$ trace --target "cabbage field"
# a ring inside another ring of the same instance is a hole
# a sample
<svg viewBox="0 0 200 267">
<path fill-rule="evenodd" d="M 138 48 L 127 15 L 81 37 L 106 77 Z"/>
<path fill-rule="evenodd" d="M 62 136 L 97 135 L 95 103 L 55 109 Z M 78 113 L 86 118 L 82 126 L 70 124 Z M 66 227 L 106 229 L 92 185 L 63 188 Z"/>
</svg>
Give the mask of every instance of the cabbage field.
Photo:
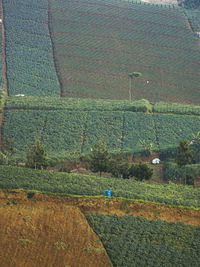
<svg viewBox="0 0 200 267">
<path fill-rule="evenodd" d="M 47 8 L 48 4 L 46 0 L 36 1 L 24 0 L 4 0 L 3 3 L 6 46 L 7 77 L 8 83 L 9 95 L 23 94 L 27 95 L 48 96 L 59 96 L 60 92 L 59 85 L 54 66 L 52 51 L 52 46 L 48 26 L 48 12 Z"/>
<path fill-rule="evenodd" d="M 144 139 L 148 143 L 153 143 L 153 149 L 156 151 L 173 147 L 177 147 L 180 140 L 185 138 L 191 140 L 193 134 L 196 134 L 200 128 L 200 116 L 167 114 L 135 112 L 128 111 L 100 110 L 90 110 L 89 108 L 85 112 L 82 108 L 78 109 L 76 105 L 75 108 L 70 110 L 66 109 L 60 110 L 26 110 L 8 109 L 5 114 L 2 132 L 4 138 L 8 137 L 13 140 L 15 152 L 14 157 L 21 159 L 25 159 L 27 150 L 35 143 L 36 139 L 40 139 L 44 144 L 50 158 L 65 159 L 72 152 L 79 151 L 87 154 L 91 152 L 91 149 L 98 140 L 101 137 L 106 144 L 110 152 L 115 153 L 119 152 L 132 153 L 144 150 L 139 141 Z"/>
<path fill-rule="evenodd" d="M 200 227 L 196 227 L 188 225 L 184 225 L 183 223 L 170 223 L 159 220 L 158 221 L 154 220 L 151 221 L 142 217 L 108 215 L 98 214 L 90 214 L 87 218 L 90 224 L 101 239 L 114 266 L 123 267 L 141 267 L 146 266 L 150 267 L 165 266 L 173 266 L 196 267 L 200 265 L 199 253 L 200 247 Z"/>
</svg>

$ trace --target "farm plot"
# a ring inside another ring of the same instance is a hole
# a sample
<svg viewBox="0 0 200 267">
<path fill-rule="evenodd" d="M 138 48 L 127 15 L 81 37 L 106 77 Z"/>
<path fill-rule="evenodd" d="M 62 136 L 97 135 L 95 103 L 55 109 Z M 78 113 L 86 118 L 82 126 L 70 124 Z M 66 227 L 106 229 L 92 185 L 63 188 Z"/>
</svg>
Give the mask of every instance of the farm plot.
<svg viewBox="0 0 200 267">
<path fill-rule="evenodd" d="M 2 73 L 3 69 L 3 58 L 2 43 L 2 24 L 0 24 L 0 90 L 4 89 L 3 88 L 4 81 Z M 0 18 L 2 18 L 2 14 L 1 5 L 0 6 Z"/>
<path fill-rule="evenodd" d="M 59 85 L 54 66 L 52 51 L 51 41 L 48 28 L 47 0 L 39 1 L 25 1 L 21 0 L 19 1 L 13 0 L 15 1 L 3 1 L 5 30 L 6 36 L 6 51 L 7 71 L 8 87 L 9 95 L 23 94 L 27 95 L 48 96 L 59 96 L 60 92 Z"/>
<path fill-rule="evenodd" d="M 16 266 L 20 267 L 25 266 L 83 266 L 111 266 L 105 250 L 98 238 L 89 226 L 84 216 L 77 207 L 67 206 L 62 204 L 48 203 L 43 202 L 37 205 L 32 204 L 12 205 L 13 204 L 7 205 L 0 202 L 0 234 L 1 238 L 0 247 L 0 264 L 2 267 L 7 266 Z"/>
<path fill-rule="evenodd" d="M 110 215 L 92 214 L 87 217 L 90 225 L 99 236 L 104 245 L 111 260 L 115 266 L 137 267 L 144 266 L 154 267 L 155 266 L 193 266 L 198 267 L 200 263 L 199 255 L 200 245 L 199 238 L 200 240 L 200 227 L 196 227 L 187 225 L 187 226 L 182 223 L 170 223 L 159 220 L 158 221 L 154 220 L 150 221 L 142 217 L 124 216 Z"/>
<path fill-rule="evenodd" d="M 128 99 L 129 82 L 128 74 L 133 71 L 140 71 L 143 75 L 139 78 L 134 80 L 132 87 L 134 100 L 144 98 L 154 101 L 162 100 L 168 102 L 199 103 L 200 95 L 199 91 L 200 77 L 199 73 L 200 65 L 199 40 L 195 37 L 187 23 L 185 16 L 181 9 L 133 3 L 109 1 L 61 1 L 49 0 L 50 4 L 51 22 L 51 29 L 56 59 L 56 64 L 59 71 L 62 88 L 62 96 L 68 96 L 90 98 L 117 99 Z"/>
<path fill-rule="evenodd" d="M 15 157 L 24 160 L 29 147 L 34 144 L 36 139 L 40 139 L 45 146 L 50 158 L 65 159 L 71 152 L 80 151 L 78 152 L 90 153 L 91 149 L 96 142 L 101 137 L 106 144 L 109 151 L 113 153 L 121 152 L 128 152 L 132 153 L 144 150 L 139 141 L 144 140 L 148 143 L 153 143 L 154 150 L 166 149 L 172 147 L 177 147 L 180 140 L 185 138 L 191 141 L 192 134 L 196 134 L 200 129 L 200 117 L 196 116 L 159 114 L 147 114 L 139 112 L 119 111 L 94 111 L 79 109 L 74 111 L 67 110 L 54 110 L 50 111 L 40 110 L 6 110 L 2 133 L 3 139 L 7 137 L 13 139 L 15 151 Z"/>
</svg>

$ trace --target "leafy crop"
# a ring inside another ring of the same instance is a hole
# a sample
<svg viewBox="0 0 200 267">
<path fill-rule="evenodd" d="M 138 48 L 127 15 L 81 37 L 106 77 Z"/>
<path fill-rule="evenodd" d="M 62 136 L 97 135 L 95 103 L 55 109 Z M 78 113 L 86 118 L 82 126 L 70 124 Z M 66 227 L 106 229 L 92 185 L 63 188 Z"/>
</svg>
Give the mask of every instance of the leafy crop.
<svg viewBox="0 0 200 267">
<path fill-rule="evenodd" d="M 97 141 L 101 137 L 106 144 L 109 151 L 113 153 L 120 152 L 126 152 L 131 153 L 138 152 L 143 150 L 140 141 L 141 139 L 154 144 L 153 150 L 159 150 L 172 148 L 177 146 L 180 139 L 192 140 L 192 134 L 198 132 L 200 128 L 200 118 L 197 116 L 158 114 L 149 114 L 137 112 L 119 111 L 115 111 L 111 110 L 101 111 L 102 106 L 93 111 L 90 110 L 89 105 L 84 112 L 84 105 L 78 110 L 78 101 L 73 112 L 69 104 L 69 109 L 57 110 L 8 110 L 5 114 L 3 126 L 3 140 L 7 137 L 11 138 L 14 142 L 15 154 L 16 158 L 24 159 L 27 151 L 34 143 L 36 139 L 40 139 L 45 146 L 48 154 L 52 158 L 65 158 L 72 152 L 77 151 L 86 153 L 90 153 L 91 148 Z M 113 108 L 118 107 L 114 105 Z"/>
<path fill-rule="evenodd" d="M 37 1 L 31 1 L 15 0 L 9 1 L 3 1 L 6 42 L 7 79 L 8 79 L 9 94 L 12 95 L 21 94 L 43 96 L 59 96 L 59 85 L 54 67 L 52 52 L 51 41 L 47 25 L 48 23 L 47 4 L 47 0 Z"/>
<path fill-rule="evenodd" d="M 134 71 L 138 71 L 142 73 L 141 77 L 133 79 L 132 90 L 133 99 L 145 98 L 154 101 L 195 103 L 199 103 L 200 92 L 199 87 L 200 82 L 199 69 L 200 56 L 199 49 L 199 40 L 192 32 L 186 21 L 183 10 L 177 7 L 149 5 L 142 3 L 132 3 L 124 1 L 97 1 L 91 0 L 84 2 L 79 0 L 73 1 L 62 1 L 50 0 L 51 12 L 51 29 L 55 51 L 56 63 L 62 86 L 63 96 L 111 99 L 129 99 L 129 79 L 128 74 Z"/>
<path fill-rule="evenodd" d="M 146 266 L 150 267 L 159 266 L 191 266 L 198 267 L 200 263 L 199 255 L 200 245 L 200 227 L 189 226 L 182 223 L 170 223 L 159 220 L 157 221 L 153 220 L 151 221 L 141 217 L 109 215 L 95 214 L 91 214 L 87 216 L 89 223 L 94 229 L 101 239 L 114 266 L 125 267 L 139 267 Z"/>
<path fill-rule="evenodd" d="M 5 166 L 0 166 L 0 188 L 5 189 L 18 189 L 22 188 L 28 190 L 37 190 L 45 192 L 60 194 L 86 195 L 90 196 L 101 195 L 105 195 L 105 190 L 110 189 L 113 197 L 120 197 L 155 202 L 170 205 L 179 205 L 200 209 L 200 190 L 189 186 L 171 184 L 143 183 L 132 180 L 91 176 L 79 174 L 62 173 L 51 171 L 41 171 L 19 167 Z"/>
</svg>

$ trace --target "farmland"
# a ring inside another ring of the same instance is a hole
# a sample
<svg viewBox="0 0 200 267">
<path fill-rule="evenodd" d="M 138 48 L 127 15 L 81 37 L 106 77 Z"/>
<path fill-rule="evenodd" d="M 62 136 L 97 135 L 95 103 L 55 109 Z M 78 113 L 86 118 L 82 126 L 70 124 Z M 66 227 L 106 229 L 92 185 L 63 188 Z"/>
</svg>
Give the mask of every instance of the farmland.
<svg viewBox="0 0 200 267">
<path fill-rule="evenodd" d="M 51 203 L 51 206 L 44 202 L 34 206 L 27 203 L 24 205 L 7 205 L 0 202 L 0 233 L 1 237 L 0 248 L 0 263 L 2 267 L 7 266 L 16 266 L 20 267 L 25 266 L 89 266 L 112 266 L 109 261 L 107 254 L 101 243 L 89 226 L 84 216 L 78 208 L 61 204 Z"/>
<path fill-rule="evenodd" d="M 59 74 L 62 90 L 62 96 L 111 99 L 128 99 L 129 82 L 128 75 L 131 71 L 140 71 L 143 75 L 134 81 L 132 87 L 134 100 L 144 98 L 154 101 L 177 102 L 199 104 L 199 71 L 200 64 L 199 41 L 186 22 L 187 18 L 181 8 L 155 6 L 142 3 L 134 3 L 110 1 L 58 1 L 50 0 L 51 27 L 57 67 Z"/>
<path fill-rule="evenodd" d="M 187 226 L 181 223 L 178 224 L 174 223 L 168 223 L 160 220 L 158 221 L 155 220 L 151 221 L 141 217 L 109 215 L 91 214 L 88 218 L 90 225 L 94 228 L 95 232 L 99 235 L 115 267 L 116 266 L 132 267 L 137 266 L 147 266 L 151 267 L 158 266 L 193 266 L 198 267 L 200 263 L 199 256 L 200 242 L 199 244 L 200 234 L 200 227 Z"/>
<path fill-rule="evenodd" d="M 64 159 L 68 157 L 71 152 L 79 151 L 88 154 L 93 146 L 97 141 L 101 137 L 106 144 L 110 152 L 115 153 L 120 152 L 131 153 L 142 151 L 140 140 L 145 140 L 154 144 L 154 150 L 159 151 L 163 149 L 173 148 L 177 147 L 179 140 L 184 138 L 191 140 L 192 134 L 196 134 L 200 128 L 200 117 L 198 116 L 161 113 L 156 113 L 132 112 L 128 110 L 139 108 L 146 108 L 146 102 L 133 103 L 133 106 L 126 102 L 122 102 L 120 107 L 117 102 L 104 102 L 96 101 L 96 109 L 93 102 L 82 100 L 68 100 L 67 102 L 61 101 L 56 101 L 52 104 L 51 99 L 49 99 L 49 105 L 46 105 L 46 109 L 40 109 L 40 104 L 33 101 L 32 105 L 29 100 L 24 102 L 16 101 L 12 98 L 7 103 L 2 132 L 3 136 L 3 141 L 7 137 L 11 138 L 14 142 L 15 158 L 25 160 L 27 150 L 33 145 L 36 139 L 40 139 L 44 144 L 50 158 L 55 159 Z M 165 105 L 155 105 L 159 111 L 162 107 L 166 109 Z M 178 106 L 174 106 L 175 114 Z M 27 110 L 25 103 L 29 103 Z M 178 107 L 181 114 L 181 106 Z"/>
<path fill-rule="evenodd" d="M 200 190 L 189 186 L 177 185 L 172 183 L 170 184 L 146 183 L 140 182 L 133 180 L 122 179 L 83 175 L 82 174 L 62 173 L 51 171 L 41 171 L 20 167 L 4 166 L 0 166 L 0 189 L 18 189 L 23 188 L 26 190 L 37 190 L 46 193 L 65 195 L 88 196 L 105 196 L 105 191 L 108 187 L 112 192 L 112 196 L 121 198 L 130 199 L 146 202 L 151 202 L 164 205 L 178 206 L 182 208 L 195 209 L 199 211 L 200 207 Z"/>
<path fill-rule="evenodd" d="M 6 48 L 7 75 L 8 83 L 9 95 L 23 94 L 27 95 L 50 96 L 59 96 L 60 92 L 59 85 L 56 74 L 53 61 L 51 41 L 48 28 L 48 24 L 47 1 L 21 1 L 15 0 L 11 1 L 5 0 L 3 2 Z"/>
</svg>

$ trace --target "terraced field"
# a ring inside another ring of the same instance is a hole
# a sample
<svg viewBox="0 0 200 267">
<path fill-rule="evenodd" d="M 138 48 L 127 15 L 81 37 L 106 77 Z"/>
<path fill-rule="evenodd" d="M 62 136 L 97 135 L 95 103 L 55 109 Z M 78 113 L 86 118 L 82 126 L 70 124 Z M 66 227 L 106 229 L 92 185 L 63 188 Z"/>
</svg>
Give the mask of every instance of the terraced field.
<svg viewBox="0 0 200 267">
<path fill-rule="evenodd" d="M 114 153 L 121 152 L 128 152 L 132 153 L 142 151 L 143 148 L 140 143 L 140 140 L 145 140 L 154 144 L 154 150 L 158 151 L 178 146 L 179 140 L 186 138 L 191 141 L 193 134 L 196 134 L 200 128 L 200 117 L 191 115 L 160 114 L 156 113 L 148 114 L 140 112 L 99 110 L 91 110 L 85 111 L 74 106 L 74 111 L 66 109 L 60 110 L 15 110 L 9 109 L 5 112 L 5 116 L 2 130 L 3 138 L 9 137 L 13 140 L 15 152 L 14 156 L 19 159 L 25 159 L 28 148 L 34 144 L 36 139 L 40 139 L 44 144 L 50 158 L 65 159 L 71 152 L 80 151 L 78 152 L 90 153 L 91 149 L 98 140 L 100 136 L 106 144 L 109 151 Z"/>
<path fill-rule="evenodd" d="M 192 31 L 185 15 L 181 8 L 157 6 L 140 3 L 133 3 L 114 1 L 96 1 L 92 0 L 86 1 L 79 0 L 75 1 L 61 1 L 50 0 L 51 27 L 57 67 L 62 87 L 62 96 L 67 96 L 91 98 L 118 99 L 128 99 L 129 83 L 128 74 L 133 71 L 140 71 L 143 75 L 133 81 L 132 88 L 134 99 L 146 98 L 152 101 L 181 102 L 199 104 L 200 95 L 199 91 L 200 77 L 199 73 L 200 65 L 199 50 L 200 41 Z"/>
</svg>

